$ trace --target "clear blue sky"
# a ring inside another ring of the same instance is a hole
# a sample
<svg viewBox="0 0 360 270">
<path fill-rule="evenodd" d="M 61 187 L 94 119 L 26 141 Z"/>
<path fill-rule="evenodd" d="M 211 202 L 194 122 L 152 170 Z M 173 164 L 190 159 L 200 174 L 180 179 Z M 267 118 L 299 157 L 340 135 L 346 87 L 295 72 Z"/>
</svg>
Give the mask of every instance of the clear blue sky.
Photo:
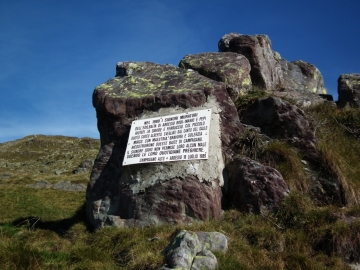
<svg viewBox="0 0 360 270">
<path fill-rule="evenodd" d="M 115 64 L 120 61 L 150 61 L 177 65 L 184 55 L 197 53 L 217 51 L 217 43 L 224 34 L 234 32 L 245 34 L 266 34 L 270 37 L 274 50 L 279 52 L 282 57 L 290 61 L 300 59 L 311 63 L 318 67 L 323 75 L 326 89 L 337 99 L 337 78 L 343 73 L 360 73 L 360 55 L 359 51 L 360 39 L 360 0 L 304 0 L 300 1 L 278 0 L 269 1 L 213 0 L 101 0 L 74 1 L 64 0 L 0 0 L 0 142 L 18 139 L 27 135 L 36 134 L 99 137 L 96 125 L 96 114 L 91 102 L 92 91 L 95 87 L 115 75 Z"/>
</svg>

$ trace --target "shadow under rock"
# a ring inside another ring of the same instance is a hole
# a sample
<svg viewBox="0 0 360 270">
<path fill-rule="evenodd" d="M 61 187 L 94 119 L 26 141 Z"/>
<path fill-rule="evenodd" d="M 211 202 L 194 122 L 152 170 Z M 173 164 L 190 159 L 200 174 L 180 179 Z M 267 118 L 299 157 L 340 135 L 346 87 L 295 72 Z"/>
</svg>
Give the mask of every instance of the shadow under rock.
<svg viewBox="0 0 360 270">
<path fill-rule="evenodd" d="M 69 218 L 52 221 L 42 221 L 40 217 L 36 217 L 32 216 L 18 218 L 10 223 L 14 226 L 22 226 L 26 227 L 31 230 L 38 229 L 50 230 L 56 233 L 60 236 L 63 236 L 71 227 L 80 222 L 84 222 L 88 231 L 95 231 L 86 220 L 86 202 L 80 207 L 78 209 L 74 215 Z"/>
</svg>

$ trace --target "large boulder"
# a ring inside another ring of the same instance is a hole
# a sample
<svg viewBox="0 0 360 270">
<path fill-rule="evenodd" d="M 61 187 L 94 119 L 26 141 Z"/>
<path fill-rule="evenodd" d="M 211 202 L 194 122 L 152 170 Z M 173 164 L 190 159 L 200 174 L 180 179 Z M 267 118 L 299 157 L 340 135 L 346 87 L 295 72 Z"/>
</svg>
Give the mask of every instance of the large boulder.
<svg viewBox="0 0 360 270">
<path fill-rule="evenodd" d="M 258 213 L 276 210 L 285 197 L 289 195 L 290 193 L 289 189 L 281 174 L 274 168 L 260 164 L 260 163 L 245 157 L 237 157 L 227 166 L 229 180 L 228 195 L 229 200 L 228 204 L 233 207 L 253 213 Z"/>
<path fill-rule="evenodd" d="M 301 92 L 309 92 L 319 94 L 326 94 L 327 92 L 324 86 L 324 81 L 322 76 L 318 68 L 311 64 L 300 60 L 289 62 L 284 59 L 280 59 L 280 62 L 283 73 L 285 91 L 290 90 L 295 90 Z"/>
<path fill-rule="evenodd" d="M 360 106 L 360 74 L 342 74 L 338 79 L 338 106 L 340 107 L 344 107 L 348 105 L 352 107 L 359 108 Z"/>
<path fill-rule="evenodd" d="M 322 76 L 319 70 L 313 65 L 309 63 L 299 60 L 291 62 L 281 58 L 278 54 L 275 53 L 281 65 L 282 70 L 283 74 L 284 83 L 284 89 L 281 91 L 275 91 L 273 94 L 278 97 L 290 99 L 299 107 L 306 107 L 316 105 L 324 102 L 324 100 L 333 101 L 333 97 L 327 94 L 327 90 L 324 86 L 324 81 Z"/>
<path fill-rule="evenodd" d="M 187 69 L 194 69 L 202 75 L 214 80 L 225 83 L 229 94 L 234 101 L 241 95 L 247 92 L 251 89 L 251 82 L 250 73 L 251 67 L 249 62 L 245 56 L 230 52 L 224 53 L 204 53 L 186 56 L 179 62 L 179 67 Z"/>
<path fill-rule="evenodd" d="M 235 33 L 231 33 L 223 36 L 218 44 L 219 52 L 233 52 L 244 55 L 249 61 L 251 65 L 251 69 L 250 74 L 253 85 L 266 90 L 278 90 L 283 89 L 283 77 L 281 67 L 279 62 L 276 58 L 273 51 L 272 52 L 271 41 L 267 35 L 243 35 Z"/>
<path fill-rule="evenodd" d="M 220 219 L 222 214 L 221 205 L 221 187 L 223 183 L 224 157 L 231 154 L 229 147 L 234 139 L 241 130 L 241 125 L 233 102 L 227 92 L 225 84 L 211 80 L 193 71 L 183 69 L 170 65 L 163 65 L 147 62 L 124 62 L 117 65 L 116 76 L 95 89 L 93 95 L 93 104 L 96 110 L 101 141 L 101 149 L 95 161 L 87 190 L 87 218 L 94 227 L 101 227 L 106 225 L 121 226 L 143 226 L 166 223 L 186 223 L 205 220 L 212 218 Z M 122 166 L 132 121 L 136 119 L 144 119 L 200 110 L 201 109 L 212 109 L 210 129 L 209 154 L 208 160 L 193 160 L 137 164 Z"/>
</svg>

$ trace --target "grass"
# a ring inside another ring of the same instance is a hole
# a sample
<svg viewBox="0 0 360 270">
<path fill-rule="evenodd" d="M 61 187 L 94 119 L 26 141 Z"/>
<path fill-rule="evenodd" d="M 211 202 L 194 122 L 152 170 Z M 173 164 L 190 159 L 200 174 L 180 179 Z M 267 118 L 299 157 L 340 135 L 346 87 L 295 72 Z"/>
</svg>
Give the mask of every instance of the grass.
<svg viewBox="0 0 360 270">
<path fill-rule="evenodd" d="M 78 209 L 85 201 L 84 194 L 82 193 L 63 192 L 55 190 L 29 188 L 16 185 L 7 185 L 9 186 L 2 185 L 0 188 L 1 206 L 7 211 L 2 211 L 0 217 L 0 223 L 9 222 L 14 220 L 14 218 L 29 217 L 41 217 L 42 220 L 47 221 L 57 219 L 63 219 L 74 214 L 74 209 Z"/>
<path fill-rule="evenodd" d="M 237 108 L 239 115 L 243 114 L 241 113 L 243 112 L 258 100 L 258 99 L 263 98 L 269 97 L 270 95 L 268 92 L 256 86 L 253 86 L 252 90 L 247 93 L 246 95 L 242 96 L 235 101 L 235 104 Z"/>
<path fill-rule="evenodd" d="M 309 109 L 308 112 L 312 119 L 312 123 L 316 132 L 317 144 L 321 154 L 322 167 L 337 178 L 342 185 L 345 192 L 346 205 L 360 205 L 360 199 L 360 142 L 358 132 L 360 129 L 360 109 L 354 109 L 340 110 L 325 103 L 316 107 Z"/>
<path fill-rule="evenodd" d="M 172 235 L 182 229 L 197 231 L 220 231 L 230 238 L 229 249 L 225 254 L 217 253 L 220 269 L 349 269 L 340 256 L 350 249 L 346 245 L 355 235 L 359 240 L 360 228 L 357 224 L 338 223 L 332 215 L 334 211 L 331 207 L 317 208 L 311 201 L 300 194 L 293 194 L 285 200 L 278 213 L 265 216 L 245 214 L 235 210 L 226 211 L 224 220 L 220 222 L 212 221 L 190 225 L 166 226 L 143 228 L 109 228 L 93 231 L 87 227 L 83 208 L 84 194 L 60 192 L 55 190 L 30 190 L 18 186 L 9 188 L 8 198 L 1 197 L 2 204 L 6 201 L 7 205 L 14 205 L 13 211 L 8 212 L 5 219 L 1 213 L 0 236 L 0 269 L 7 269 L 157 269 L 165 263 L 161 253 L 169 243 Z M 324 243 L 332 243 L 335 248 L 325 253 L 317 248 Z M 14 195 L 18 193 L 20 197 L 29 192 L 24 203 Z M 46 211 L 35 210 L 42 204 L 46 204 Z M 34 215 L 39 219 L 36 223 L 27 218 Z M 53 204 L 49 204 L 50 198 L 58 198 Z M 351 214 L 360 214 L 359 210 L 355 208 Z"/>
<path fill-rule="evenodd" d="M 304 164 L 302 162 L 302 158 L 298 150 L 287 143 L 281 141 L 275 140 L 268 144 L 264 150 L 260 160 L 265 164 L 271 166 L 275 168 L 280 172 L 287 183 L 291 191 L 295 191 L 300 192 L 303 194 L 309 194 L 311 187 L 311 183 L 309 177 L 306 173 Z"/>
</svg>

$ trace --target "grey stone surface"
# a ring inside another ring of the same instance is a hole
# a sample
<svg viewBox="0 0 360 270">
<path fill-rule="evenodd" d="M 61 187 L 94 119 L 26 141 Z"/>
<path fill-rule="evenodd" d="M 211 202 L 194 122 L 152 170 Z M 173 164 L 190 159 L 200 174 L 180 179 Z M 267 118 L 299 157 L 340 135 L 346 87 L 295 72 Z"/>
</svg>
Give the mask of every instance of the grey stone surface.
<svg viewBox="0 0 360 270">
<path fill-rule="evenodd" d="M 169 269 L 185 269 L 189 270 L 208 269 L 216 269 L 217 265 L 217 260 L 212 251 L 216 251 L 225 252 L 227 249 L 227 237 L 218 232 L 194 232 L 183 230 L 176 234 L 172 241 L 164 251 L 164 254 L 166 258 L 167 266 L 162 268 L 162 270 Z"/>
<path fill-rule="evenodd" d="M 40 180 L 38 181 L 33 184 L 26 185 L 33 188 L 51 188 L 52 186 L 53 185 L 49 182 L 45 180 Z"/>
<path fill-rule="evenodd" d="M 198 238 L 202 245 L 203 249 L 214 251 L 226 252 L 228 247 L 228 241 L 227 237 L 223 234 L 218 232 L 196 232 Z"/>
<path fill-rule="evenodd" d="M 36 188 L 40 188 L 45 189 L 49 188 L 66 191 L 73 191 L 75 192 L 86 191 L 86 185 L 79 183 L 73 183 L 70 181 L 61 181 L 54 184 L 53 184 L 48 181 L 44 180 L 40 180 L 32 184 L 26 185 L 29 187 Z"/>
<path fill-rule="evenodd" d="M 79 183 L 73 183 L 70 181 L 61 181 L 56 183 L 51 187 L 54 189 L 62 190 L 67 191 L 85 191 L 86 189 L 86 185 Z"/>
<path fill-rule="evenodd" d="M 322 76 L 318 68 L 311 64 L 301 60 L 297 60 L 289 63 L 286 59 L 281 59 L 280 62 L 283 74 L 284 84 L 284 91 L 295 90 L 299 92 L 308 92 L 318 94 L 325 94 L 328 92 L 324 86 L 324 81 Z"/>
<path fill-rule="evenodd" d="M 202 250 L 202 251 L 198 253 L 195 257 L 191 266 L 191 270 L 205 270 L 203 269 L 211 270 L 216 269 L 218 265 L 217 259 L 213 253 L 209 250 Z"/>
</svg>

